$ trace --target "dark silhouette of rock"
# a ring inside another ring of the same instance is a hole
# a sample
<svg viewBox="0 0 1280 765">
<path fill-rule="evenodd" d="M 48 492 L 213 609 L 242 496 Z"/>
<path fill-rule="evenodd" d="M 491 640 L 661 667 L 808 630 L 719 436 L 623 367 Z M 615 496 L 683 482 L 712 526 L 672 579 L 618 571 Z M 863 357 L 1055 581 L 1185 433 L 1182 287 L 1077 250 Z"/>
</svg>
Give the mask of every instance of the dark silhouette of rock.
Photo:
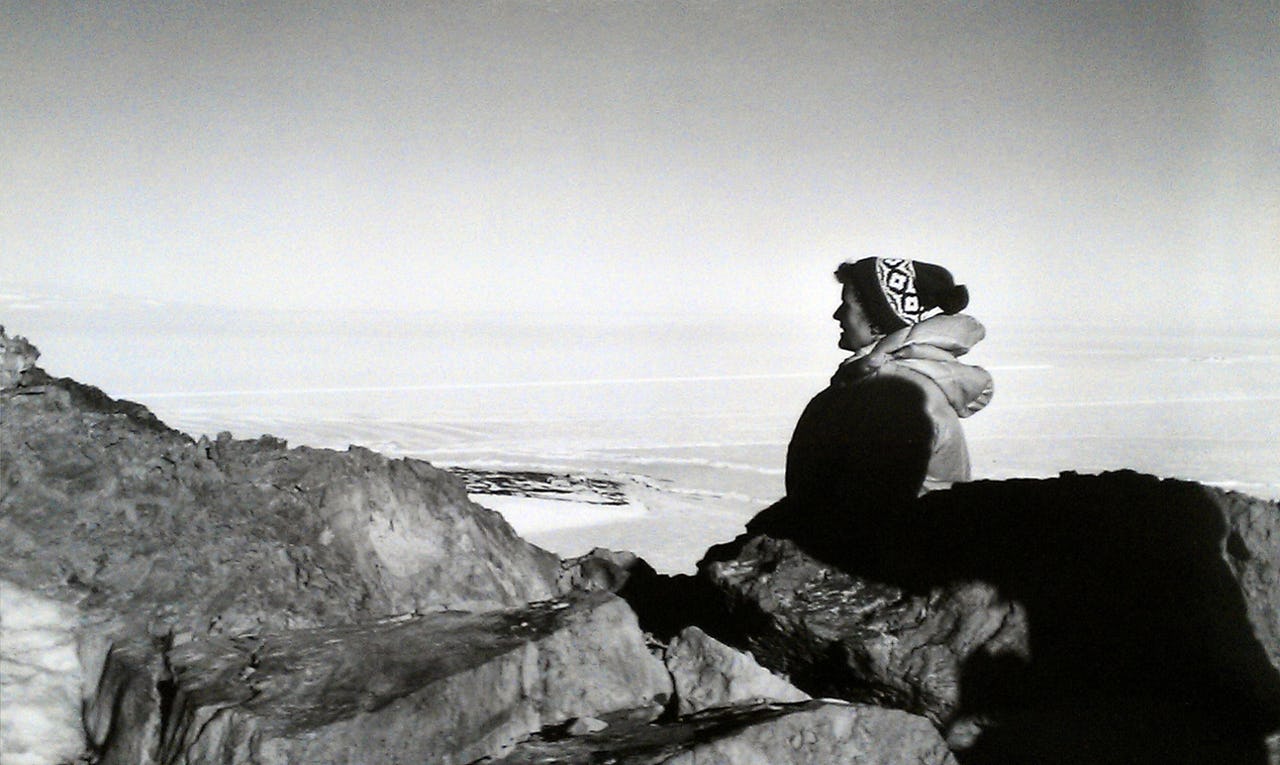
<svg viewBox="0 0 1280 765">
<path fill-rule="evenodd" d="M 763 665 L 785 673 L 804 691 L 899 706 L 926 715 L 951 732 L 967 763 L 1006 762 L 1267 762 L 1263 739 L 1280 728 L 1280 643 L 1277 639 L 1280 587 L 1280 509 L 1278 505 L 1185 482 L 1121 472 L 1094 476 L 1064 475 L 1056 479 L 973 483 L 887 507 L 854 506 L 841 518 L 784 502 L 761 513 L 740 539 L 712 549 L 701 563 L 693 600 L 713 600 L 706 631 L 727 642 L 749 649 Z"/>
<path fill-rule="evenodd" d="M 101 763 L 296 763 L 398 762 L 465 763 L 509 750 L 514 742 L 550 725 L 598 714 L 635 709 L 655 718 L 671 694 L 671 680 L 660 661 L 648 652 L 630 609 L 613 595 L 600 593 L 499 610 L 400 616 L 368 623 L 230 637 L 200 638 L 161 652 L 146 641 L 115 645 L 88 717 L 91 721 L 114 720 L 118 729 L 95 731 L 104 742 Z"/>
</svg>

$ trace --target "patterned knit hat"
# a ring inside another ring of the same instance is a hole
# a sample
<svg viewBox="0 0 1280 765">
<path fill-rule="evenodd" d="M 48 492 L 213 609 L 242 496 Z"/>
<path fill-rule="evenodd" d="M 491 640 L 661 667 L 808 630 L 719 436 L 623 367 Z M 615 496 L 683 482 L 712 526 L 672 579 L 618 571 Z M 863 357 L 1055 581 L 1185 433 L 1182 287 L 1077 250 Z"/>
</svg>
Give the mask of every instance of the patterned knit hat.
<svg viewBox="0 0 1280 765">
<path fill-rule="evenodd" d="M 965 285 L 957 285 L 949 271 L 938 265 L 904 259 L 878 258 L 864 258 L 855 262 L 847 262 L 840 265 L 835 275 L 841 283 L 853 286 L 859 302 L 869 319 L 878 331 L 887 333 L 917 323 L 923 319 L 928 311 L 938 307 L 946 314 L 956 314 L 968 305 L 969 295 Z"/>
</svg>

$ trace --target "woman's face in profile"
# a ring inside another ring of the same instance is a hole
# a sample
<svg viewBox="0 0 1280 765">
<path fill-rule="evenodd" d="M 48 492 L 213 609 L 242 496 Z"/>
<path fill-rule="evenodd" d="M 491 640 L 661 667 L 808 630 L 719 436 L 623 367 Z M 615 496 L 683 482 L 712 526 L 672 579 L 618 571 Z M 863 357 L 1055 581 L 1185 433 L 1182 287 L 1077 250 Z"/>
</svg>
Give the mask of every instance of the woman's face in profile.
<svg viewBox="0 0 1280 765">
<path fill-rule="evenodd" d="M 841 333 L 838 346 L 844 350 L 856 351 L 876 341 L 880 336 L 873 328 L 858 300 L 854 288 L 846 283 L 842 290 L 842 302 L 833 315 L 833 319 L 840 323 Z"/>
</svg>

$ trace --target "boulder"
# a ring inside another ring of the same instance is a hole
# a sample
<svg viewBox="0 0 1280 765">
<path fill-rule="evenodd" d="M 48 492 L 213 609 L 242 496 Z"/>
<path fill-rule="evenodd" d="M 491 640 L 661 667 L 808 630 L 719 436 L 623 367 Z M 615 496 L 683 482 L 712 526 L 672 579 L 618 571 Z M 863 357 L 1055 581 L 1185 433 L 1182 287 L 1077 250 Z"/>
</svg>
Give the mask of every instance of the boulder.
<svg viewBox="0 0 1280 765">
<path fill-rule="evenodd" d="M 562 561 L 558 580 L 560 588 L 565 592 L 572 591 L 589 592 L 603 590 L 619 592 L 637 572 L 640 577 L 657 575 L 650 565 L 636 554 L 629 551 L 616 551 L 603 548 L 595 548 L 584 555 Z"/>
<path fill-rule="evenodd" d="M 1153 762 L 1175 755 L 1188 762 L 1264 762 L 1262 739 L 1280 729 L 1280 667 L 1277 636 L 1280 506 L 1193 483 L 1122 473 L 965 484 L 895 508 L 852 508 L 845 518 L 821 517 L 783 503 L 762 513 L 739 539 L 708 551 L 689 599 L 712 598 L 716 606 L 704 609 L 707 632 L 740 647 L 808 692 L 896 706 L 926 716 L 952 735 L 952 744 L 969 749 L 966 762 L 1074 762 L 1071 746 L 1093 745 L 1128 762 Z"/>
<path fill-rule="evenodd" d="M 486 762 L 490 765 L 586 765 L 603 762 L 624 765 L 954 765 L 955 759 L 930 722 L 901 711 L 829 700 L 816 700 L 789 704 L 772 703 L 742 704 L 715 708 L 659 724 L 638 724 L 634 721 L 621 721 L 601 731 L 573 737 L 544 733 L 518 745 L 508 756 Z"/>
<path fill-rule="evenodd" d="M 659 660 L 648 652 L 632 611 L 616 596 L 599 594 L 476 613 L 410 614 L 367 623 L 240 636 L 200 638 L 160 652 L 144 641 L 115 646 L 88 716 L 104 763 L 292 763 L 398 762 L 465 763 L 508 750 L 515 741 L 551 724 L 627 710 L 644 710 L 651 719 L 659 713 L 671 694 L 670 679 Z"/>
<path fill-rule="evenodd" d="M 755 701 L 794 702 L 811 698 L 786 680 L 761 667 L 750 654 L 736 650 L 710 637 L 698 627 L 690 626 L 673 639 L 666 649 L 665 664 L 672 677 L 679 714 L 685 715 L 711 708 Z"/>
<path fill-rule="evenodd" d="M 723 630 L 728 623 L 736 634 L 726 635 L 812 694 L 839 697 L 905 709 L 927 717 L 943 727 L 955 718 L 960 706 L 961 671 L 964 661 L 977 655 L 1025 657 L 1028 649 L 1025 615 L 1018 605 L 1001 599 L 993 586 L 981 582 L 959 583 L 921 594 L 851 574 L 808 555 L 794 541 L 759 535 L 746 541 L 729 560 L 703 562 L 705 579 L 724 594 L 723 606 L 732 616 L 712 626 Z"/>
</svg>

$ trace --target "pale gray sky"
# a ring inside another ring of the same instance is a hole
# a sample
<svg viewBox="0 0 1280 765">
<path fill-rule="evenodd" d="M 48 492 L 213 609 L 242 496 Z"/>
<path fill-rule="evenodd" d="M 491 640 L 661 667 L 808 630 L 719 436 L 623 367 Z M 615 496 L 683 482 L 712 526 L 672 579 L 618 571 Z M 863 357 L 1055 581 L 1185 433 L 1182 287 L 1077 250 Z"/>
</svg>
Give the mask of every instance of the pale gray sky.
<svg viewBox="0 0 1280 765">
<path fill-rule="evenodd" d="M 1280 10 L 1275 1 L 1038 3 L 794 2 L 468 2 L 332 3 L 4 2 L 0 7 L 0 256 L 7 281 L 225 305 L 548 312 L 762 312 L 827 316 L 837 297 L 830 273 L 839 260 L 877 254 L 941 262 L 971 286 L 977 316 L 1083 316 L 1138 324 L 1280 317 Z"/>
</svg>

